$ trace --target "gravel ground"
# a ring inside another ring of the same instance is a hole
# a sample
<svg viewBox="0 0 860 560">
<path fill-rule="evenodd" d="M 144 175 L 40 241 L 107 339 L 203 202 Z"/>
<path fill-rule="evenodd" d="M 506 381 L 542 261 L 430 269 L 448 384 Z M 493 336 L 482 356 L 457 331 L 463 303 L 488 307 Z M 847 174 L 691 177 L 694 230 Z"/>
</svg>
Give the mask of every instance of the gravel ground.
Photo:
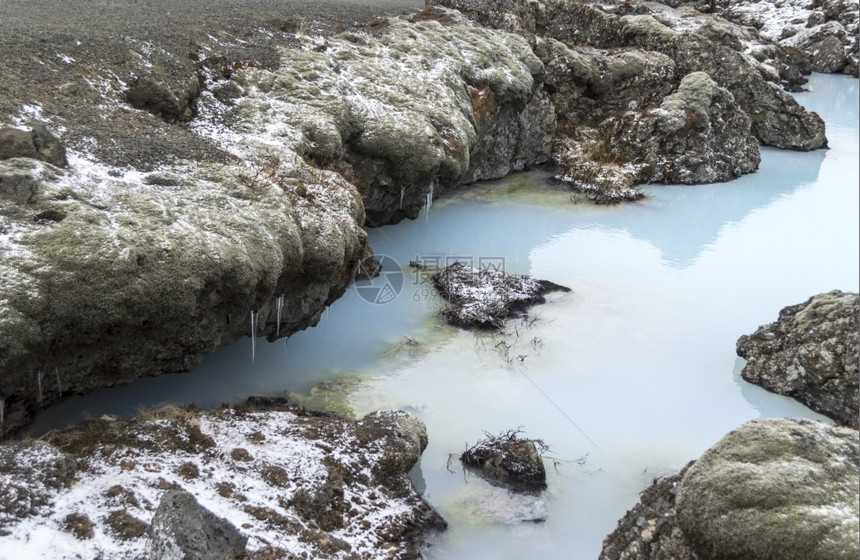
<svg viewBox="0 0 860 560">
<path fill-rule="evenodd" d="M 43 121 L 69 148 L 86 153 L 110 165 L 147 169 L 182 158 L 215 159 L 223 157 L 215 146 L 184 128 L 128 106 L 124 92 L 134 77 L 149 74 L 164 80 L 174 90 L 180 90 L 197 77 L 196 60 L 207 56 L 223 57 L 229 63 L 252 64 L 272 67 L 278 63 L 278 47 L 295 44 L 296 33 L 328 34 L 360 22 L 422 9 L 423 0 L 351 0 L 306 2 L 301 0 L 210 0 L 204 1 L 140 0 L 2 0 L 0 16 L 0 126 L 16 125 L 24 128 Z"/>
</svg>

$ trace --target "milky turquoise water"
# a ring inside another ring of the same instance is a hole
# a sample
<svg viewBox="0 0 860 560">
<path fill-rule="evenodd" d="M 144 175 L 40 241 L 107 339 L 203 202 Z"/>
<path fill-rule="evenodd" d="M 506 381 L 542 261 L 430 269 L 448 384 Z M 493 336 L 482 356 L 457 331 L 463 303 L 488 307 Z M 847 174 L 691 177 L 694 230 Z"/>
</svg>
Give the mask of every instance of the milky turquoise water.
<svg viewBox="0 0 860 560">
<path fill-rule="evenodd" d="M 424 280 L 408 269 L 389 269 L 387 279 L 400 288 L 397 297 L 385 304 L 370 304 L 356 289 L 334 304 L 319 326 L 270 345 L 258 338 L 253 365 L 249 340 L 218 352 L 189 374 L 141 380 L 128 387 L 100 391 L 62 405 L 41 417 L 41 429 L 84 415 L 125 414 L 162 401 L 194 402 L 204 406 L 256 394 L 309 393 L 320 381 L 346 379 L 331 392 L 314 391 L 318 403 L 325 398 L 360 415 L 379 408 L 405 408 L 422 417 L 431 440 L 414 478 L 452 526 L 427 553 L 430 559 L 493 558 L 595 559 L 603 539 L 654 476 L 677 470 L 743 422 L 756 418 L 787 416 L 818 417 L 790 399 L 771 394 L 741 380 L 736 338 L 776 319 L 779 309 L 830 289 L 859 291 L 860 213 L 858 166 L 858 80 L 839 76 L 813 76 L 809 91 L 797 99 L 826 119 L 830 150 L 804 153 L 764 149 L 760 172 L 729 183 L 690 187 L 648 186 L 646 201 L 614 207 L 596 207 L 572 202 L 569 194 L 546 187 L 547 173 L 538 171 L 466 188 L 436 200 L 427 217 L 369 232 L 374 249 L 405 266 L 411 260 L 442 262 L 451 257 L 532 275 L 571 287 L 572 293 L 551 295 L 548 304 L 535 308 L 530 323 L 510 325 L 506 339 L 453 330 L 434 320 L 439 302 Z M 508 496 L 465 474 L 448 458 L 483 435 L 519 428 L 550 445 L 549 488 L 538 507 L 546 510 L 546 523 L 507 524 Z"/>
</svg>

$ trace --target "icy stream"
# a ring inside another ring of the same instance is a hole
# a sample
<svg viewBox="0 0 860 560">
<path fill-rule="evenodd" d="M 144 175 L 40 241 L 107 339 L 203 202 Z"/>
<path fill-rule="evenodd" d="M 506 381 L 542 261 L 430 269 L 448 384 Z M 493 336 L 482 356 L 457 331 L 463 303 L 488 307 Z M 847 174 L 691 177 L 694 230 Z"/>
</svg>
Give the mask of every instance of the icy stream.
<svg viewBox="0 0 860 560">
<path fill-rule="evenodd" d="M 337 409 L 352 409 L 358 416 L 378 408 L 407 408 L 426 422 L 431 442 L 415 475 L 429 499 L 452 525 L 428 553 L 429 559 L 597 559 L 603 539 L 654 476 L 677 470 L 734 428 L 753 418 L 787 416 L 818 417 L 792 400 L 768 393 L 739 379 L 742 362 L 735 354 L 736 338 L 776 319 L 779 310 L 825 290 L 860 290 L 858 233 L 858 80 L 839 76 L 814 76 L 810 92 L 797 98 L 826 119 L 831 149 L 808 154 L 764 149 L 760 172 L 730 183 L 695 187 L 648 186 L 646 200 L 613 208 L 571 203 L 569 194 L 547 186 L 545 172 L 537 171 L 467 188 L 434 201 L 432 216 L 369 232 L 374 249 L 404 266 L 402 270 L 389 267 L 375 285 L 398 294 L 389 303 L 368 303 L 367 292 L 349 291 L 316 328 L 294 335 L 288 345 L 243 342 L 216 353 L 190 374 L 141 380 L 128 387 L 100 391 L 62 404 L 40 417 L 41 430 L 88 415 L 127 414 L 162 401 L 194 402 L 203 406 L 256 394 L 299 393 Z M 411 260 L 440 265 L 451 257 L 547 279 L 573 288 L 572 294 L 551 294 L 549 304 L 535 308 L 532 324 L 511 325 L 507 339 L 459 331 L 440 325 L 433 316 L 438 303 L 431 287 L 406 266 Z M 465 477 L 449 454 L 458 453 L 487 431 L 496 433 L 517 427 L 548 444 L 557 463 L 548 462 L 549 488 L 539 503 L 516 501 L 472 477 Z M 544 523 L 510 523 L 537 513 L 547 514 Z"/>
</svg>

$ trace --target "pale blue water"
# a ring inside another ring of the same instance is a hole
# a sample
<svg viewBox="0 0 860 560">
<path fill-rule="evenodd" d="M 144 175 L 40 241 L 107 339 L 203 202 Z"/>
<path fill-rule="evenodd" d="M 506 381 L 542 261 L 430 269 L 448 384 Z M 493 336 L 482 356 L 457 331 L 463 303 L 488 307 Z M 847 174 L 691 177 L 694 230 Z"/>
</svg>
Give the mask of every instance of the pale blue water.
<svg viewBox="0 0 860 560">
<path fill-rule="evenodd" d="M 453 257 L 496 264 L 572 287 L 573 293 L 553 295 L 549 304 L 534 309 L 537 322 L 512 329 L 512 364 L 493 349 L 500 339 L 442 327 L 434 318 L 436 303 L 433 292 L 407 269 L 399 296 L 385 305 L 371 305 L 351 289 L 316 328 L 294 335 L 288 344 L 257 341 L 255 362 L 252 366 L 250 340 L 217 352 L 192 373 L 141 380 L 128 387 L 100 391 L 57 407 L 41 418 L 42 428 L 86 415 L 123 414 L 166 400 L 208 405 L 256 394 L 305 393 L 321 381 L 355 373 L 361 381 L 343 397 L 358 415 L 378 408 L 403 407 L 415 412 L 426 422 L 431 440 L 415 479 L 423 478 L 427 497 L 452 524 L 427 555 L 432 559 L 597 558 L 602 540 L 654 476 L 678 469 L 743 422 L 760 417 L 793 416 L 818 417 L 793 401 L 742 382 L 734 345 L 739 336 L 775 319 L 780 308 L 832 289 L 859 291 L 860 213 L 858 166 L 858 80 L 839 76 L 813 76 L 810 92 L 797 97 L 826 120 L 831 149 L 807 154 L 764 149 L 760 172 L 729 183 L 692 187 L 649 186 L 645 201 L 611 208 L 573 204 L 568 194 L 545 187 L 546 173 L 538 171 L 464 189 L 436 200 L 427 218 L 370 231 L 374 249 L 401 262 Z M 550 469 L 545 524 L 511 525 L 494 520 L 480 505 L 488 499 L 504 499 L 479 480 L 448 472 L 448 457 L 488 433 L 521 427 L 529 437 L 544 439 L 555 457 L 571 461 Z M 408 336 L 422 344 L 420 353 L 390 352 Z"/>
</svg>

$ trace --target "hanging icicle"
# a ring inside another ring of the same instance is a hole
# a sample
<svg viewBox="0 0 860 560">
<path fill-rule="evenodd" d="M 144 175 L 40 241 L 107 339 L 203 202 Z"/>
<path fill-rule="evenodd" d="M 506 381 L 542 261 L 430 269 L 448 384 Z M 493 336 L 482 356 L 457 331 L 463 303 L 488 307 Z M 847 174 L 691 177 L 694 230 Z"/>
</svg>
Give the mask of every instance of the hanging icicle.
<svg viewBox="0 0 860 560">
<path fill-rule="evenodd" d="M 426 196 L 425 209 L 425 220 L 429 218 L 430 209 L 432 205 L 433 201 L 435 188 L 437 182 L 438 181 L 434 179 L 429 185 L 428 192 Z"/>
<path fill-rule="evenodd" d="M 0 440 L 4 436 L 5 430 L 5 398 L 0 398 Z"/>
<path fill-rule="evenodd" d="M 55 372 L 57 383 L 58 396 L 61 398 L 62 396 L 62 390 L 59 371 L 58 367 L 55 367 Z"/>
<path fill-rule="evenodd" d="M 43 371 L 41 368 L 37 373 L 38 401 L 40 406 L 43 402 L 43 396 L 42 383 Z"/>
<path fill-rule="evenodd" d="M 405 191 L 405 186 L 403 186 L 401 187 L 400 196 L 400 209 L 404 208 L 403 207 Z"/>
<path fill-rule="evenodd" d="M 276 304 L 277 308 L 277 316 L 276 333 L 276 337 L 280 336 L 279 335 L 281 322 L 281 317 L 284 300 L 284 294 L 282 294 L 277 300 Z"/>
<path fill-rule="evenodd" d="M 255 355 L 256 333 L 256 324 L 257 312 L 253 311 L 250 312 L 251 328 L 251 334 L 252 356 L 252 365 L 255 361 Z"/>
</svg>

